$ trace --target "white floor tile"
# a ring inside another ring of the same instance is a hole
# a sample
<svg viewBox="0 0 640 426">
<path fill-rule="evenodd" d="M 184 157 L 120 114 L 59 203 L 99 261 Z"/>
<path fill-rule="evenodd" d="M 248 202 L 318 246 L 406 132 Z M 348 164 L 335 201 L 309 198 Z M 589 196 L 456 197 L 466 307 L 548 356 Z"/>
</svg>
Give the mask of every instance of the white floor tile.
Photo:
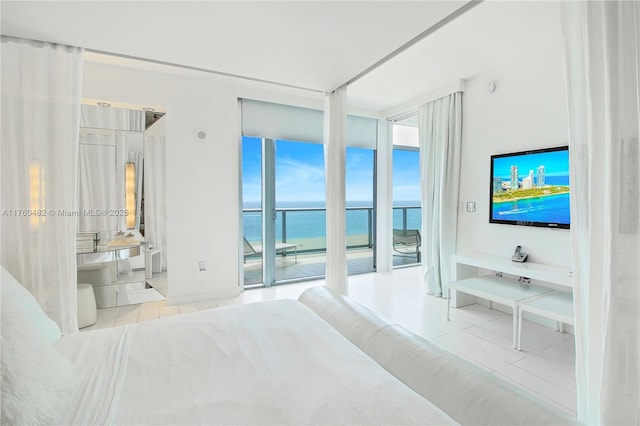
<svg viewBox="0 0 640 426">
<path fill-rule="evenodd" d="M 178 305 L 168 305 L 167 306 L 166 301 L 161 301 L 159 304 L 159 316 L 162 317 L 177 315 L 179 315 L 179 309 Z"/>
<path fill-rule="evenodd" d="M 134 323 L 138 321 L 140 311 L 142 305 L 129 305 L 120 307 L 118 315 L 115 322 L 115 326 Z"/>
<path fill-rule="evenodd" d="M 542 400 L 574 417 L 576 416 L 577 403 L 575 394 L 567 391 L 561 388 L 543 380 L 532 374 L 524 372 L 524 370 L 518 371 L 515 366 L 514 369 L 506 374 L 502 374 L 502 372 L 493 372 L 498 376 L 530 392 Z"/>
<path fill-rule="evenodd" d="M 218 307 L 230 306 L 238 304 L 240 304 L 240 301 L 238 297 L 233 297 L 235 298 L 227 298 L 215 299 L 215 302 Z"/>
<path fill-rule="evenodd" d="M 151 320 L 159 318 L 160 314 L 160 308 L 164 303 L 164 301 L 158 301 L 154 302 L 144 303 L 141 306 L 139 315 L 138 320 L 139 322 Z"/>
<path fill-rule="evenodd" d="M 196 312 L 200 309 L 198 309 L 198 304 L 196 303 L 187 303 L 189 304 L 184 304 L 178 305 L 179 311 L 181 315 L 183 314 Z"/>
<path fill-rule="evenodd" d="M 215 300 L 211 299 L 212 300 L 201 301 L 203 302 L 197 302 L 198 310 L 205 310 L 214 308 L 218 307 L 218 306 Z"/>
</svg>

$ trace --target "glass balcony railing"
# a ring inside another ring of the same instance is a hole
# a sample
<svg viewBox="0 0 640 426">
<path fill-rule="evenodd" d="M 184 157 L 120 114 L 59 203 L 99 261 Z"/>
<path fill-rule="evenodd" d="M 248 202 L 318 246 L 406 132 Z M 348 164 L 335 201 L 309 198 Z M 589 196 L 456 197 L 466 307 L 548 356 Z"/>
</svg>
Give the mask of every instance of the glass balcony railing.
<svg viewBox="0 0 640 426">
<path fill-rule="evenodd" d="M 278 254 L 278 260 L 275 265 L 275 283 L 323 276 L 325 272 L 326 258 L 326 208 L 281 208 L 276 210 L 276 243 L 298 244 L 294 253 L 281 250 Z M 346 221 L 347 241 L 347 268 L 349 274 L 375 271 L 373 255 L 375 214 L 372 207 L 349 207 L 347 211 Z M 253 286 L 263 284 L 262 243 L 262 209 L 243 209 L 244 235 L 250 247 L 245 243 L 244 270 L 245 285 Z M 407 206 L 393 208 L 393 226 L 397 229 L 420 229 L 420 207 Z M 394 256 L 394 266 L 416 264 L 415 256 Z"/>
<path fill-rule="evenodd" d="M 322 252 L 326 250 L 326 208 L 277 208 L 276 213 L 276 242 L 300 244 L 298 253 Z M 346 214 L 347 249 L 372 248 L 375 239 L 374 234 L 374 212 L 372 207 L 348 207 Z M 421 219 L 421 208 L 413 206 L 399 206 L 393 208 L 393 229 L 420 229 Z M 252 244 L 261 244 L 262 238 L 262 209 L 243 209 L 244 236 Z"/>
<path fill-rule="evenodd" d="M 411 206 L 397 206 L 393 208 L 393 229 L 403 229 L 401 230 L 414 229 L 421 230 L 421 207 Z"/>
</svg>

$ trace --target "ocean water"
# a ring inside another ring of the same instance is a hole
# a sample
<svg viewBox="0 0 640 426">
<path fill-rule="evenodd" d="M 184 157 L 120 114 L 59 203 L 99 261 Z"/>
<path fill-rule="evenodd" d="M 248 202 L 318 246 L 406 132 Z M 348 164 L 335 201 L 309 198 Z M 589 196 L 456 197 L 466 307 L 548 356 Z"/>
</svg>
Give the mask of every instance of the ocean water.
<svg viewBox="0 0 640 426">
<path fill-rule="evenodd" d="M 286 241 L 293 241 L 326 237 L 326 207 L 324 202 L 288 202 L 277 205 L 277 209 L 289 209 L 285 212 L 286 218 Z M 347 236 L 368 235 L 370 222 L 373 218 L 371 211 L 372 202 L 361 201 L 363 202 L 347 202 L 346 227 Z M 406 207 L 406 228 L 411 229 L 420 229 L 421 219 L 421 210 L 417 201 L 403 201 L 394 203 L 393 218 L 393 228 L 403 228 L 403 209 L 397 206 Z M 244 211 L 243 216 L 245 237 L 252 242 L 257 242 L 261 240 L 261 211 Z M 276 211 L 276 241 L 283 241 L 283 211 Z M 245 210 L 250 209 L 260 209 L 259 203 L 248 203 L 244 205 Z M 314 210 L 296 210 L 298 209 L 316 209 Z"/>
<path fill-rule="evenodd" d="M 502 220 L 532 222 L 539 222 L 563 224 L 570 224 L 569 192 L 557 195 L 518 200 L 509 202 L 493 203 L 493 219 L 498 220 Z"/>
</svg>

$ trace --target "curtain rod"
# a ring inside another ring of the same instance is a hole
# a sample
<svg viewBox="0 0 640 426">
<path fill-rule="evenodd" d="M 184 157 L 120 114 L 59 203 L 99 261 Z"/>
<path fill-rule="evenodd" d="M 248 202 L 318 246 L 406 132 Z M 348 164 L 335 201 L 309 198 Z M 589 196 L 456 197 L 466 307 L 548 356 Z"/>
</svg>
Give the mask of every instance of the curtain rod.
<svg viewBox="0 0 640 426">
<path fill-rule="evenodd" d="M 344 84 L 348 86 L 354 83 L 377 68 L 389 61 L 398 55 L 424 39 L 431 34 L 448 23 L 452 21 L 463 14 L 484 1 L 485 0 L 471 0 L 464 5 L 430 27 L 412 39 L 402 45 L 352 78 L 345 83 Z"/>
<path fill-rule="evenodd" d="M 401 114 L 394 116 L 388 117 L 387 120 L 393 122 L 393 123 L 405 120 L 409 118 L 411 118 L 418 115 L 418 111 L 417 110 L 413 110 L 402 114 Z"/>
<path fill-rule="evenodd" d="M 316 89 L 268 80 L 241 75 L 192 66 L 169 62 L 145 58 L 129 55 L 103 51 L 94 49 L 84 48 L 88 52 L 126 59 L 136 60 L 154 64 L 175 67 L 189 70 L 202 72 L 221 76 L 240 79 L 279 86 L 289 88 L 308 91 L 316 93 L 326 93 L 325 91 Z"/>
<path fill-rule="evenodd" d="M 130 55 L 122 54 L 94 49 L 88 48 L 83 48 L 86 52 L 127 59 L 141 61 L 154 64 L 174 67 L 228 77 L 268 84 L 289 88 L 324 94 L 327 93 L 322 90 L 289 84 L 263 79 L 236 74 L 213 70 L 198 67 L 151 59 Z M 17 37 L 1 34 L 3 37 L 26 40 L 32 42 L 49 44 L 66 45 L 62 43 L 33 39 L 21 37 Z"/>
</svg>

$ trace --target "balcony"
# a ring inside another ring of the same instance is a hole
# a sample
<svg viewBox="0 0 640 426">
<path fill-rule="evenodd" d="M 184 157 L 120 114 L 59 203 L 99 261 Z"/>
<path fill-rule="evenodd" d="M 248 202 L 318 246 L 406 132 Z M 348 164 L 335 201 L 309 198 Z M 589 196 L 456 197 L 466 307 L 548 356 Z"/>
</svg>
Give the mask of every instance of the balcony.
<svg viewBox="0 0 640 426">
<path fill-rule="evenodd" d="M 326 208 L 278 208 L 276 212 L 276 242 L 298 244 L 296 257 L 293 249 L 276 255 L 275 275 L 276 282 L 305 279 L 324 276 L 326 265 Z M 347 266 L 349 274 L 354 274 L 374 271 L 375 214 L 372 207 L 348 207 L 346 220 L 347 238 Z M 261 246 L 262 234 L 261 229 L 262 213 L 261 209 L 244 209 L 243 213 L 245 238 L 254 246 Z M 393 228 L 404 229 L 419 228 L 420 218 L 420 207 L 408 206 L 400 206 L 393 209 Z M 245 256 L 245 285 L 258 285 L 262 283 L 262 258 L 260 254 Z M 416 256 L 394 256 L 394 266 L 416 263 Z"/>
</svg>

